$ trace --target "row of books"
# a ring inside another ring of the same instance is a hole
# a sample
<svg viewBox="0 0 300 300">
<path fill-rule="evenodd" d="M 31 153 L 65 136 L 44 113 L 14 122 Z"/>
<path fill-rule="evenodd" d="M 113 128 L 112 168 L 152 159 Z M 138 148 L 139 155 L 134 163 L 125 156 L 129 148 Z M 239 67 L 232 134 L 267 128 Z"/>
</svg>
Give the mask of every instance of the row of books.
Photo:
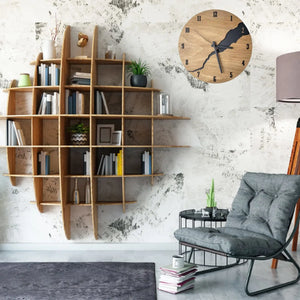
<svg viewBox="0 0 300 300">
<path fill-rule="evenodd" d="M 50 173 L 50 156 L 48 152 L 46 151 L 39 151 L 38 154 L 38 158 L 37 171 L 38 175 L 49 175 Z"/>
<path fill-rule="evenodd" d="M 96 92 L 95 103 L 94 108 L 95 106 L 95 114 L 103 114 L 105 112 L 107 114 L 109 114 L 109 111 L 106 99 L 104 93 L 101 91 L 97 90 Z"/>
<path fill-rule="evenodd" d="M 71 92 L 70 90 L 66 89 L 65 92 L 65 112 L 68 114 L 84 114 L 85 100 L 85 95 L 82 93 L 78 91 Z"/>
<path fill-rule="evenodd" d="M 99 165 L 97 171 L 97 175 L 122 175 L 123 173 L 122 153 L 122 150 L 118 150 L 120 151 L 117 153 L 102 154 L 100 157 Z"/>
<path fill-rule="evenodd" d="M 22 145 L 26 145 L 25 138 L 24 134 L 19 122 L 17 121 L 7 120 L 7 131 L 6 135 L 7 143 L 8 146 Z"/>
<path fill-rule="evenodd" d="M 59 112 L 59 93 L 57 92 L 52 93 L 54 94 L 43 92 L 37 114 L 42 114 L 40 115 L 49 114 L 58 114 Z"/>
<path fill-rule="evenodd" d="M 38 67 L 38 85 L 41 86 L 58 86 L 60 83 L 60 66 L 52 63 L 53 64 L 48 65 L 43 63 L 39 66 Z"/>
<path fill-rule="evenodd" d="M 197 273 L 197 268 L 195 264 L 185 263 L 183 268 L 175 268 L 170 265 L 164 267 L 160 267 L 160 271 L 161 275 L 160 274 L 159 284 L 158 288 L 163 291 L 165 291 L 174 294 L 190 289 L 194 287 L 195 277 L 196 271 Z"/>
<path fill-rule="evenodd" d="M 90 83 L 91 73 L 81 72 L 75 72 L 71 79 L 71 83 L 74 85 L 90 85 Z"/>
<path fill-rule="evenodd" d="M 142 154 L 142 174 L 147 175 L 153 174 L 152 173 L 152 157 L 149 151 L 144 151 Z"/>
</svg>

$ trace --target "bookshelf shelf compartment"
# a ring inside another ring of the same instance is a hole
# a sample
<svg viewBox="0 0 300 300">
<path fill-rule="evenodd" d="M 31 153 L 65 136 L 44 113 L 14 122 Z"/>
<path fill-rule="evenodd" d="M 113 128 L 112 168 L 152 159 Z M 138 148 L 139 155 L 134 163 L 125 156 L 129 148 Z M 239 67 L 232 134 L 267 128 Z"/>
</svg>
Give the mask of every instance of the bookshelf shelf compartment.
<svg viewBox="0 0 300 300">
<path fill-rule="evenodd" d="M 189 117 L 154 115 L 154 103 L 159 90 L 150 86 L 144 88 L 128 86 L 125 70 L 129 62 L 124 53 L 121 59 L 103 59 L 98 57 L 98 26 L 94 28 L 91 40 L 91 52 L 86 59 L 73 57 L 77 48 L 74 39 L 79 34 L 72 31 L 71 27 L 67 26 L 64 34 L 61 59 L 43 60 L 41 52 L 34 63 L 33 87 L 16 87 L 16 80 L 8 90 L 8 107 L 6 116 L 0 116 L 0 120 L 10 120 L 19 122 L 25 135 L 26 145 L 20 146 L 0 146 L 7 150 L 8 174 L 3 174 L 9 177 L 14 186 L 20 178 L 29 178 L 33 181 L 37 208 L 41 213 L 47 206 L 61 207 L 64 231 L 67 239 L 71 239 L 71 210 L 90 209 L 95 240 L 98 236 L 98 207 L 102 205 L 117 205 L 124 213 L 128 204 L 136 203 L 136 195 L 139 191 L 141 181 L 153 184 L 154 178 L 164 174 L 153 170 L 158 167 L 155 158 L 155 149 L 189 147 L 183 146 L 155 144 L 155 124 L 160 120 L 189 120 Z M 72 145 L 70 137 L 70 126 L 82 121 L 89 128 L 87 145 Z M 115 145 L 111 143 L 103 144 L 97 135 L 99 134 L 98 128 L 106 125 L 114 125 L 114 131 L 119 131 L 121 138 L 120 144 Z M 39 74 L 44 65 L 55 66 L 61 70 L 54 73 L 60 75 L 59 85 L 38 85 L 42 80 Z M 52 103 L 58 99 L 56 109 L 49 114 L 42 114 L 42 100 L 45 93 L 56 97 Z M 48 175 L 40 173 L 39 156 L 42 151 L 50 157 Z M 66 97 L 71 94 L 80 95 L 82 99 L 75 106 L 79 103 L 84 103 L 79 110 L 69 110 L 70 99 Z M 141 158 L 146 151 L 152 156 L 149 165 L 150 174 L 143 174 L 144 163 Z M 80 203 L 76 205 L 72 198 L 76 181 L 78 186 Z M 90 203 L 85 203 L 85 189 L 88 185 L 90 189 Z M 90 73 L 75 80 L 73 75 L 77 72 Z M 102 169 L 101 160 L 107 160 L 104 167 L 109 169 Z M 90 77 L 90 81 L 79 79 Z M 88 85 L 73 83 L 89 83 Z"/>
</svg>

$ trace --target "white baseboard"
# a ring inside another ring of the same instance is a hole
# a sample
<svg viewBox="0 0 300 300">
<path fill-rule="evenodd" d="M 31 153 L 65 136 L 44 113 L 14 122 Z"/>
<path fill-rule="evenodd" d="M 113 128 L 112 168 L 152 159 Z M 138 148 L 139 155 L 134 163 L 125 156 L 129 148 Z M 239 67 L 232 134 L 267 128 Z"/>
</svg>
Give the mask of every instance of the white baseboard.
<svg viewBox="0 0 300 300">
<path fill-rule="evenodd" d="M 112 244 L 104 243 L 0 243 L 0 251 L 49 251 L 47 250 L 56 251 L 94 251 L 92 250 L 99 251 L 171 251 L 178 252 L 178 243 L 110 243 Z"/>
</svg>

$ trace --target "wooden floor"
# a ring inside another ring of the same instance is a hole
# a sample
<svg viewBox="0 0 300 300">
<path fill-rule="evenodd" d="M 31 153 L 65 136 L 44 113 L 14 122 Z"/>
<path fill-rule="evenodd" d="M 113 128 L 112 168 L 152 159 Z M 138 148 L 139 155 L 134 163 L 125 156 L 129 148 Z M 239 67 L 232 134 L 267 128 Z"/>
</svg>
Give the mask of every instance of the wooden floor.
<svg viewBox="0 0 300 300">
<path fill-rule="evenodd" d="M 203 275 L 197 277 L 194 289 L 175 295 L 169 294 L 158 290 L 158 300 L 181 300 L 185 299 L 190 300 L 224 300 L 229 299 L 231 300 L 248 299 L 293 300 L 300 299 L 300 282 L 292 286 L 284 288 L 274 292 L 259 296 L 253 297 L 248 297 L 244 291 L 244 284 L 247 273 L 248 263 L 229 269 Z M 71 251 L 0 251 L 0 262 L 35 261 L 113 261 L 156 262 L 156 268 L 157 282 L 159 279 L 159 267 L 168 264 L 171 260 L 172 255 L 177 254 L 169 251 Z M 250 285 L 250 288 L 259 288 L 267 285 L 294 278 L 296 273 L 294 269 L 283 262 L 279 262 L 278 270 L 271 270 L 269 262 L 259 262 L 254 270 L 254 274 L 253 279 L 257 281 Z M 300 263 L 300 249 L 296 252 L 292 252 L 293 257 Z M 137 299 L 140 300 L 148 300 L 146 299 Z"/>
</svg>

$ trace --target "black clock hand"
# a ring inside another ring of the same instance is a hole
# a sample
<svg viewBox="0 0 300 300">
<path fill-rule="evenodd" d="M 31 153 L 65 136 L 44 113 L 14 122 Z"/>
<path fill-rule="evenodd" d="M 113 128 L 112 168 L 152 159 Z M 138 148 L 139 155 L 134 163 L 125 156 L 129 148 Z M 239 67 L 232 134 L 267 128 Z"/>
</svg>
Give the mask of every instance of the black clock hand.
<svg viewBox="0 0 300 300">
<path fill-rule="evenodd" d="M 249 32 L 243 22 L 240 22 L 237 27 L 228 31 L 225 37 L 218 45 L 219 52 L 223 52 L 225 50 L 229 48 L 232 43 L 236 43 L 243 35 L 249 35 Z M 207 56 L 207 57 L 200 68 L 195 69 L 188 72 L 195 72 L 203 69 L 206 63 L 209 59 L 214 53 L 214 51 Z"/>
<path fill-rule="evenodd" d="M 211 46 L 215 49 L 214 50 L 218 63 L 219 67 L 221 73 L 223 73 L 220 61 L 218 52 L 215 41 L 213 41 Z"/>
</svg>

